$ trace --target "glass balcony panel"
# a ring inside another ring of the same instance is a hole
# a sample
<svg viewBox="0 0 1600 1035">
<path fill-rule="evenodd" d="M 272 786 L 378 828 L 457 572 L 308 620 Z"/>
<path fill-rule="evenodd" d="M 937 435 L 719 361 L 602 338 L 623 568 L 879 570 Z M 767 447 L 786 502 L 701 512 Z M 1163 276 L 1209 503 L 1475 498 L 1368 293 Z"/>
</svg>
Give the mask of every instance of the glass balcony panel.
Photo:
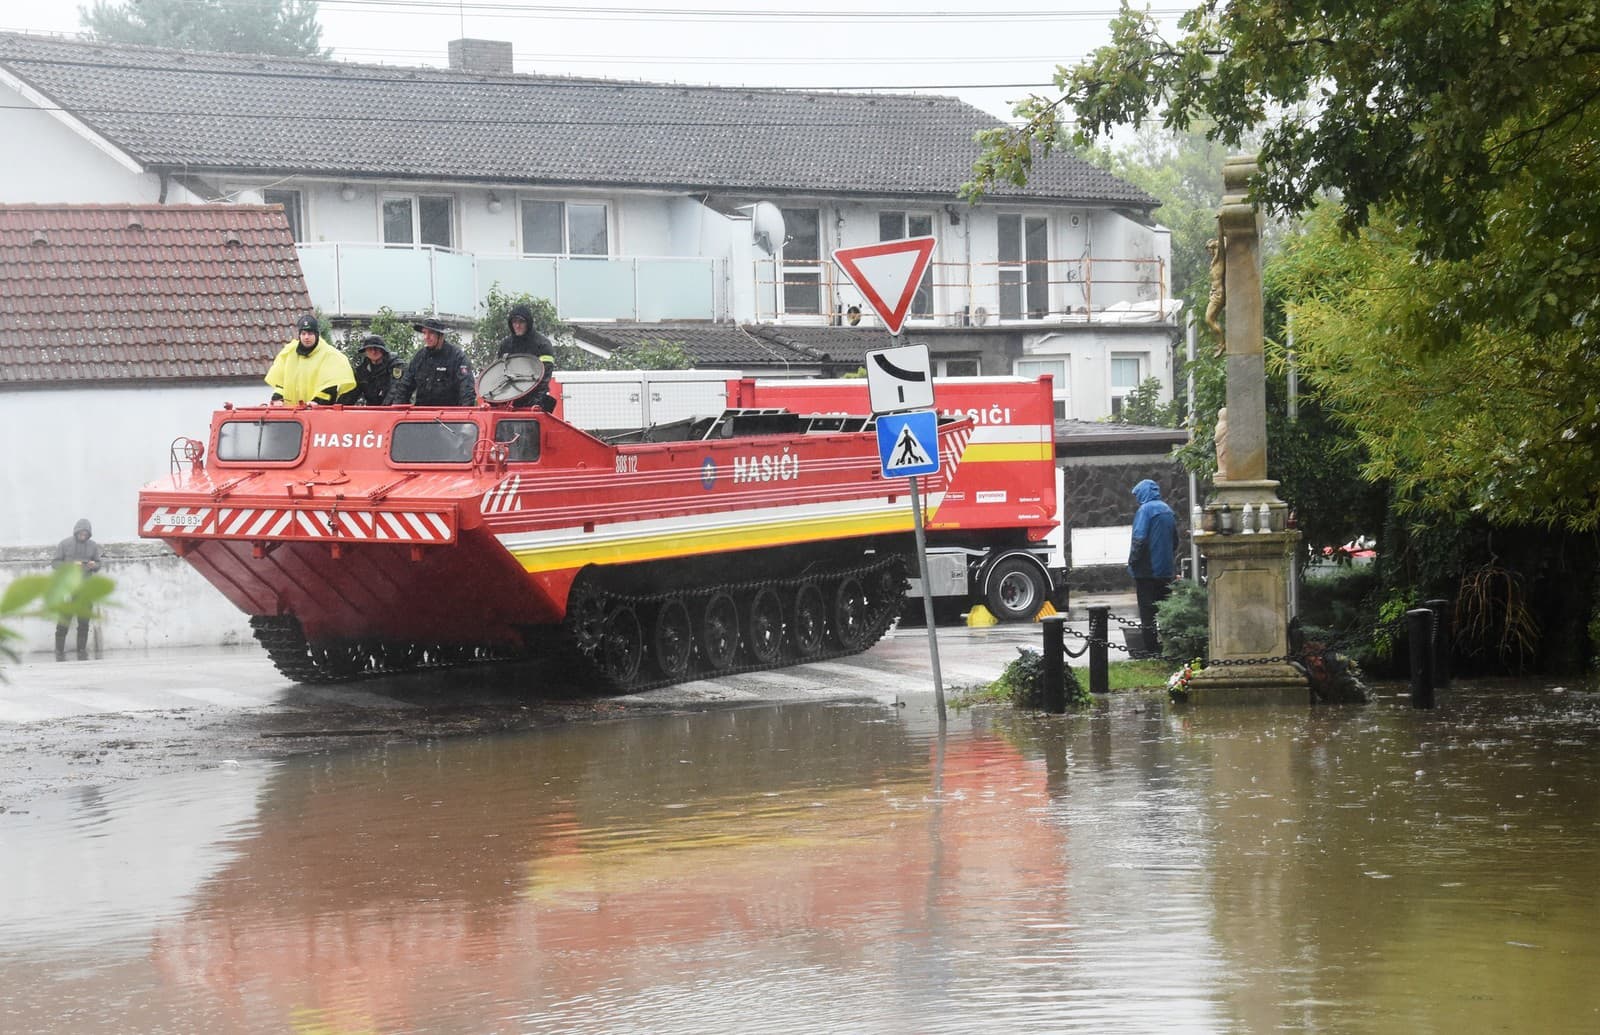
<svg viewBox="0 0 1600 1035">
<path fill-rule="evenodd" d="M 475 262 L 473 256 L 447 252 L 434 252 L 434 310 L 438 313 L 476 319 L 478 312 L 478 303 L 474 272 Z"/>
<path fill-rule="evenodd" d="M 328 313 L 338 313 L 343 311 L 339 293 L 339 279 L 337 245 L 297 245 L 296 248 L 308 291 L 313 305 Z"/>
<path fill-rule="evenodd" d="M 634 289 L 632 261 L 609 261 L 605 259 L 564 258 L 558 260 L 560 295 L 558 305 L 562 318 L 569 320 L 596 319 L 634 319 Z"/>
<path fill-rule="evenodd" d="M 712 259 L 679 260 L 667 259 L 639 259 L 638 264 L 638 319 L 649 322 L 682 319 L 706 320 L 715 319 L 716 264 Z M 630 318 L 632 314 L 616 314 Z"/>
<path fill-rule="evenodd" d="M 343 311 L 349 313 L 374 313 L 386 306 L 400 313 L 427 311 L 433 304 L 429 251 L 406 248 L 384 248 L 380 246 L 340 245 L 340 279 Z"/>
<path fill-rule="evenodd" d="M 479 274 L 478 281 L 482 295 L 487 296 L 489 289 L 497 283 L 502 292 L 513 297 L 525 293 L 535 298 L 555 300 L 557 296 L 556 259 L 552 257 L 542 258 L 490 258 L 480 257 L 477 261 Z"/>
</svg>

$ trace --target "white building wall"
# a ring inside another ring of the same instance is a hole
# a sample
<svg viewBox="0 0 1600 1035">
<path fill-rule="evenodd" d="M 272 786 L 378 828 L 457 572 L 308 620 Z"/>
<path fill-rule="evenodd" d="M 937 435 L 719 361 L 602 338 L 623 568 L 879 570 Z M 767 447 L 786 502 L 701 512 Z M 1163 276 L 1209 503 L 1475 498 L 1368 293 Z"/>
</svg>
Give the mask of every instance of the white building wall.
<svg viewBox="0 0 1600 1035">
<path fill-rule="evenodd" d="M 0 590 L 18 575 L 45 570 L 56 544 L 70 534 L 75 520 L 87 516 L 107 556 L 105 573 L 117 582 L 111 603 L 97 624 L 100 644 L 108 650 L 227 644 L 251 641 L 247 618 L 161 543 L 137 539 L 137 494 L 142 486 L 168 476 L 171 442 L 180 437 L 207 439 L 212 412 L 227 400 L 242 404 L 263 401 L 268 393 L 265 385 L 234 384 L 176 388 L 81 388 L 0 393 L 0 440 L 9 443 L 0 462 Z M 37 620 L 22 622 L 23 650 L 53 649 L 53 625 Z"/>
<path fill-rule="evenodd" d="M 160 177 L 130 168 L 9 86 L 0 83 L 0 138 L 9 142 L 7 159 L 0 166 L 0 201 L 7 203 L 157 203 L 161 193 Z M 169 184 L 168 202 L 189 202 L 195 200 L 186 190 Z"/>
<path fill-rule="evenodd" d="M 242 404 L 264 402 L 271 393 L 264 383 L 184 387 L 76 388 L 0 393 L 0 442 L 7 443 L 0 462 L 0 547 L 51 546 L 70 533 L 73 523 L 82 516 L 92 520 L 97 541 L 105 543 L 136 539 L 136 494 L 145 483 L 168 475 L 171 442 L 183 436 L 206 440 L 213 411 L 226 400 Z"/>
</svg>

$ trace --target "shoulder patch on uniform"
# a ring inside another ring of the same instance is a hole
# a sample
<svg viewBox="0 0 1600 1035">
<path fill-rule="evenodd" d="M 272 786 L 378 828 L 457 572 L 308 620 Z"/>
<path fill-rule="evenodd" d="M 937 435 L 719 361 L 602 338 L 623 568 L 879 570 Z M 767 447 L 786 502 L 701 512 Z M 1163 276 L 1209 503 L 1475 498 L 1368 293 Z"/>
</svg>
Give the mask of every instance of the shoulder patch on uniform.
<svg viewBox="0 0 1600 1035">
<path fill-rule="evenodd" d="M 392 369 L 391 374 L 392 379 L 398 380 L 403 376 L 404 370 L 403 368 L 397 365 Z"/>
</svg>

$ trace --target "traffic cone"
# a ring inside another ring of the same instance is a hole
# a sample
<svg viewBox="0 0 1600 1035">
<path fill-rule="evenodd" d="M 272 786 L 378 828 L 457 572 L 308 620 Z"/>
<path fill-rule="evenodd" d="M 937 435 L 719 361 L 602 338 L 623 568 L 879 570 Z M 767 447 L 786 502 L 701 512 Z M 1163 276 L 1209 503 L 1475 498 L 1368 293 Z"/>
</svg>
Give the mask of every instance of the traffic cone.
<svg viewBox="0 0 1600 1035">
<path fill-rule="evenodd" d="M 984 605 L 975 605 L 967 614 L 966 625 L 972 628 L 978 628 L 994 626 L 998 624 L 998 620 L 993 615 Z"/>
</svg>

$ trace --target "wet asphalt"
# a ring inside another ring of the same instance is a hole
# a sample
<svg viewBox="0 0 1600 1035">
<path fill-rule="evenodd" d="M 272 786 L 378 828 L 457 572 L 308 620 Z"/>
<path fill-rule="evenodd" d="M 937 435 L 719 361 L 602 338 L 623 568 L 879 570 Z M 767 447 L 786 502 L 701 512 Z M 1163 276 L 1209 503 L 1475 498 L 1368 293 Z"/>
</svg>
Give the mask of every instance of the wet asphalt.
<svg viewBox="0 0 1600 1035">
<path fill-rule="evenodd" d="M 298 685 L 281 676 L 258 646 L 114 653 L 86 661 L 56 662 L 51 654 L 31 654 L 5 669 L 0 687 L 0 811 L 22 809 L 31 798 L 70 788 L 183 770 L 224 767 L 305 752 L 333 750 L 378 738 L 417 739 L 486 734 L 579 722 L 614 721 L 646 713 L 806 701 L 855 700 L 891 705 L 934 694 L 928 630 L 901 625 L 861 655 L 715 679 L 699 680 L 634 694 L 601 695 L 561 684 L 532 664 L 511 662 L 411 673 L 331 686 Z M 992 681 L 1022 648 L 1041 649 L 1042 629 L 1035 623 L 977 628 L 942 626 L 938 629 L 940 671 L 947 698 Z M 1086 605 L 1109 602 L 1116 614 L 1132 612 L 1131 601 L 1113 597 L 1074 601 L 1067 628 L 1086 632 Z"/>
</svg>

